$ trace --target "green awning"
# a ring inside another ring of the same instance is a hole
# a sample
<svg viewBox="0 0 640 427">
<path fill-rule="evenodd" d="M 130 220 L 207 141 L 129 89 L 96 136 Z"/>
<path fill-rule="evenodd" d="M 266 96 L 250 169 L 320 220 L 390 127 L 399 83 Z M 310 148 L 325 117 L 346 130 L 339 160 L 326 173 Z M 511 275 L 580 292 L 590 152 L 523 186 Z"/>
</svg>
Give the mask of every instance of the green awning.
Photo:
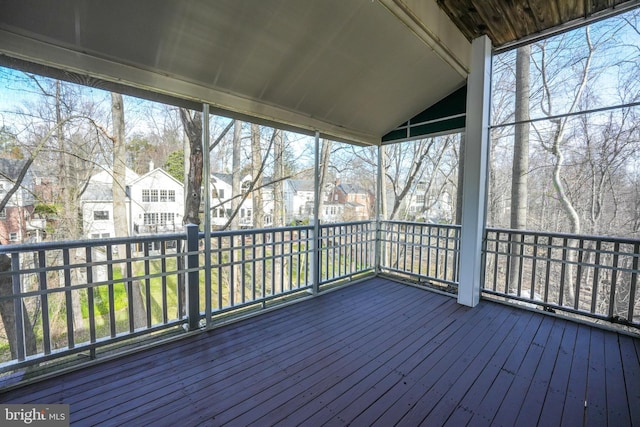
<svg viewBox="0 0 640 427">
<path fill-rule="evenodd" d="M 464 129 L 465 125 L 466 109 L 466 100 L 467 86 L 465 85 L 444 98 L 382 137 L 382 143 L 386 144 L 416 139 L 425 137 L 457 132 Z"/>
</svg>

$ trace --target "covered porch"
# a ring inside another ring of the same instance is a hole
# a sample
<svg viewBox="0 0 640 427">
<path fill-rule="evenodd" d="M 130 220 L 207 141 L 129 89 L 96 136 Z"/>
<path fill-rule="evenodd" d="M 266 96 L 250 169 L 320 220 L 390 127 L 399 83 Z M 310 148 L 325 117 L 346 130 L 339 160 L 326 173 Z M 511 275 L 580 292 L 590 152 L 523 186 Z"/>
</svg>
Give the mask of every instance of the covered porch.
<svg viewBox="0 0 640 427">
<path fill-rule="evenodd" d="M 3 65 L 203 111 L 203 128 L 208 129 L 209 111 L 313 136 L 318 176 L 320 137 L 374 147 L 461 130 L 466 132 L 462 224 L 446 225 L 387 220 L 381 214 L 382 189 L 378 180 L 376 216 L 368 221 L 212 232 L 208 214 L 202 231 L 189 225 L 185 233 L 1 247 L 10 265 L 0 276 L 10 281 L 13 293 L 0 299 L 14 305 L 15 354 L 3 367 L 1 403 L 69 403 L 72 423 L 114 425 L 181 422 L 186 425 L 346 424 L 359 425 L 511 425 L 515 424 L 630 425 L 640 424 L 640 363 L 638 267 L 640 242 L 630 239 L 487 228 L 485 221 L 491 60 L 492 52 L 637 6 L 638 1 L 580 2 L 551 1 L 538 8 L 528 2 L 434 1 L 325 1 L 304 5 L 297 1 L 216 2 L 116 2 L 97 4 L 68 0 L 52 6 L 26 1 L 3 1 L 8 12 L 0 17 L 0 52 Z M 27 349 L 23 308 L 26 301 L 41 308 L 37 349 Z M 65 305 L 63 338 L 56 342 L 47 304 L 55 298 Z M 86 325 L 74 325 L 73 301 L 86 294 Z M 575 285 L 573 300 L 565 300 L 565 279 Z M 318 219 L 319 189 L 316 179 L 314 215 Z M 127 313 L 116 313 L 116 299 L 120 296 Z M 514 281 L 508 274 L 515 264 L 520 272 Z M 52 275 L 62 286 L 52 287 Z M 134 287 L 142 290 L 137 302 Z"/>
</svg>

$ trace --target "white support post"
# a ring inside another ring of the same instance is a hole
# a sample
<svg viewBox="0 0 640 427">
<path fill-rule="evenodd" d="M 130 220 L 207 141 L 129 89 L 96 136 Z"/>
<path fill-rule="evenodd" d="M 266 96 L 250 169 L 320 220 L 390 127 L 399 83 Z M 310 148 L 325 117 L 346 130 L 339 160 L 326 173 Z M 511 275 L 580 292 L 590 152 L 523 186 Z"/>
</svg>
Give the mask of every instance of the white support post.
<svg viewBox="0 0 640 427">
<path fill-rule="evenodd" d="M 211 296 L 212 281 L 211 274 L 207 273 L 211 271 L 211 187 L 210 156 L 209 146 L 210 142 L 209 121 L 210 119 L 209 104 L 204 103 L 202 115 L 202 138 L 203 160 L 203 172 L 204 202 L 204 242 L 205 258 L 204 256 L 205 276 L 205 316 L 207 328 L 210 327 L 212 310 L 212 294 Z"/>
<path fill-rule="evenodd" d="M 379 145 L 377 151 L 377 162 L 376 201 L 375 208 L 376 206 L 375 236 L 375 244 L 374 261 L 375 273 L 377 276 L 380 272 L 381 256 L 381 240 L 382 236 L 381 231 L 382 209 L 382 198 L 385 197 L 385 191 L 382 187 L 382 179 L 383 167 L 382 163 L 383 157 L 382 152 L 385 148 L 381 145 Z"/>
<path fill-rule="evenodd" d="M 469 76 L 467 93 L 464 174 L 463 180 L 462 221 L 460 252 L 460 266 L 458 296 L 458 303 L 472 307 L 479 303 L 483 268 L 482 263 L 482 247 L 486 215 L 487 169 L 489 149 L 489 128 L 491 68 L 491 42 L 487 36 L 482 36 L 473 40 L 471 55 L 471 72 Z"/>
<path fill-rule="evenodd" d="M 320 272 L 320 254 L 319 245 L 320 239 L 319 230 L 320 220 L 319 222 L 320 213 L 319 211 L 320 197 L 322 197 L 322 191 L 320 187 L 320 136 L 319 131 L 315 131 L 314 152 L 314 197 L 312 243 L 313 247 L 311 253 L 311 264 L 312 290 L 313 294 L 319 294 Z"/>
</svg>

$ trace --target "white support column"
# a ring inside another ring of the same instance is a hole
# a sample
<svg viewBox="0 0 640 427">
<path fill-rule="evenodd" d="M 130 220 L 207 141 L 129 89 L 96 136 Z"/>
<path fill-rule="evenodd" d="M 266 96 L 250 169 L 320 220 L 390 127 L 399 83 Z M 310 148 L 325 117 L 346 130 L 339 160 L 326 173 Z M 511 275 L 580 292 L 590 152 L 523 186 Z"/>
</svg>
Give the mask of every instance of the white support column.
<svg viewBox="0 0 640 427">
<path fill-rule="evenodd" d="M 204 244 L 205 256 L 204 258 L 205 272 L 211 272 L 211 183 L 210 160 L 210 152 L 209 147 L 210 141 L 209 122 L 210 118 L 209 105 L 204 102 L 202 116 L 202 139 L 203 161 L 203 171 L 204 201 Z M 211 325 L 212 303 L 212 298 L 211 293 L 212 283 L 211 274 L 205 274 L 205 316 L 207 329 Z"/>
<path fill-rule="evenodd" d="M 471 71 L 468 80 L 466 111 L 465 157 L 464 164 L 461 243 L 460 248 L 460 266 L 458 296 L 458 303 L 472 307 L 478 304 L 480 297 L 480 286 L 482 278 L 482 246 L 486 215 L 487 168 L 489 149 L 489 124 L 491 69 L 491 43 L 487 35 L 472 40 Z"/>
<path fill-rule="evenodd" d="M 320 233 L 319 229 L 320 221 L 319 222 L 320 214 L 319 208 L 320 198 L 322 195 L 322 190 L 320 187 L 320 135 L 319 131 L 315 131 L 314 152 L 314 195 L 312 243 L 313 247 L 311 253 L 311 264 L 312 290 L 313 294 L 319 294 L 320 272 L 320 258 L 319 243 Z"/>
</svg>

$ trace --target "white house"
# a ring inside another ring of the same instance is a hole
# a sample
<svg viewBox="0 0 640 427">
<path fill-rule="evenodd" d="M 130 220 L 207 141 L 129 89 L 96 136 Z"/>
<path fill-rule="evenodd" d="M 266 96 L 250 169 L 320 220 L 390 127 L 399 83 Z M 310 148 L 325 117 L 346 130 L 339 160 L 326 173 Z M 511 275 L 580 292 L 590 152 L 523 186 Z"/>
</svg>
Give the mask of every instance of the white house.
<svg viewBox="0 0 640 427">
<path fill-rule="evenodd" d="M 160 168 L 155 169 L 146 174 L 140 176 L 130 169 L 126 167 L 125 176 L 125 184 L 127 188 L 126 211 L 126 218 L 114 219 L 113 214 L 113 205 L 112 188 L 113 178 L 111 169 L 106 169 L 92 177 L 82 198 L 83 232 L 87 238 L 98 238 L 115 237 L 114 220 L 125 221 L 130 235 L 180 231 L 182 226 L 182 217 L 184 209 L 184 195 L 183 184 L 178 181 Z"/>
<path fill-rule="evenodd" d="M 216 173 L 211 173 L 211 209 L 212 215 L 211 219 L 213 227 L 222 227 L 227 223 L 232 213 L 232 205 L 231 201 L 234 196 L 232 189 L 232 174 Z M 273 222 L 273 211 L 274 207 L 273 186 L 268 183 L 261 188 L 263 198 L 264 220 L 264 226 L 271 226 Z M 240 227 L 252 227 L 254 210 L 253 207 L 253 198 L 250 193 L 244 200 L 240 206 L 238 214 L 238 218 Z M 252 180 L 251 175 L 247 175 L 241 179 L 241 190 L 244 194 L 250 187 Z M 271 182 L 269 178 L 264 178 L 265 183 Z"/>
<path fill-rule="evenodd" d="M 83 226 L 83 234 L 88 238 L 102 238 L 115 237 L 115 233 L 113 213 L 113 198 L 112 193 L 113 173 L 112 169 L 106 168 L 91 177 L 85 191 L 81 197 Z M 125 184 L 129 185 L 140 176 L 132 170 L 126 167 L 125 172 Z"/>
<path fill-rule="evenodd" d="M 315 193 L 313 180 L 294 180 L 290 179 L 285 181 L 285 201 L 286 223 L 308 219 L 313 216 L 313 206 Z"/>
<path fill-rule="evenodd" d="M 133 234 L 149 234 L 175 232 L 182 231 L 184 210 L 184 185 L 161 168 L 156 168 L 131 182 L 129 186 L 129 197 L 127 201 L 131 214 L 131 221 L 133 229 Z"/>
</svg>

